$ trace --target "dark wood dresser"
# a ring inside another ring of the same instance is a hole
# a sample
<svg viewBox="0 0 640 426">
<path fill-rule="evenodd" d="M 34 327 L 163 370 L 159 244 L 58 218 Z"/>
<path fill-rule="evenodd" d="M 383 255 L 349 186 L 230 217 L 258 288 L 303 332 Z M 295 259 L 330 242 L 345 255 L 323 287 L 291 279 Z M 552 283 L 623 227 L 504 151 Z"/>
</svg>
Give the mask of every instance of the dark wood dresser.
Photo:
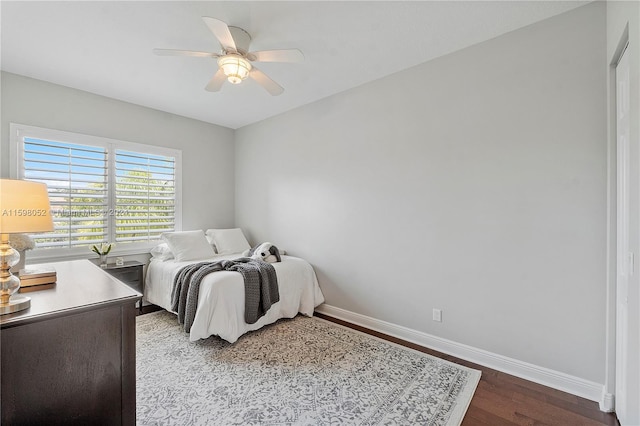
<svg viewBox="0 0 640 426">
<path fill-rule="evenodd" d="M 135 425 L 135 304 L 141 299 L 141 295 L 116 279 L 88 260 L 51 263 L 57 271 L 57 284 L 26 288 L 23 294 L 32 298 L 30 309 L 0 317 L 0 417 L 2 425 L 83 425 L 90 424 L 113 425 Z"/>
</svg>

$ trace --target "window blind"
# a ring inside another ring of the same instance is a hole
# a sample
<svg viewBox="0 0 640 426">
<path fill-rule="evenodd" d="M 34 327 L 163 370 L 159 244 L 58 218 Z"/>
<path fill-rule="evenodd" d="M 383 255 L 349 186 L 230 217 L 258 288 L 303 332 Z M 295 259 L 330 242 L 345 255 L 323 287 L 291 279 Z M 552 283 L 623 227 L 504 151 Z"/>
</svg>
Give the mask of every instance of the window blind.
<svg viewBox="0 0 640 426">
<path fill-rule="evenodd" d="M 108 192 L 107 151 L 104 147 L 88 146 L 43 139 L 25 137 L 23 149 L 23 179 L 47 183 L 55 231 L 47 233 L 33 235 L 38 248 L 70 247 L 100 243 L 108 241 Z"/>
<path fill-rule="evenodd" d="M 176 191 L 175 158 L 116 149 L 115 156 L 115 243 L 157 240 L 163 232 L 174 231 L 175 225 Z"/>
</svg>

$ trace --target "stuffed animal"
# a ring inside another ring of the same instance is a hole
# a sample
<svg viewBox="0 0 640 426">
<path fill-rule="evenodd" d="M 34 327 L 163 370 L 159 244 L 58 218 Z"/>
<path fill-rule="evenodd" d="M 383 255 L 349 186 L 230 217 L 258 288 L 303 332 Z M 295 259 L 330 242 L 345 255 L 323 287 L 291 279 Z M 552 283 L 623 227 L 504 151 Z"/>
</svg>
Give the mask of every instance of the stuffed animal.
<svg viewBox="0 0 640 426">
<path fill-rule="evenodd" d="M 279 250 L 276 246 L 268 242 L 267 242 L 257 245 L 249 250 L 249 251 L 244 253 L 245 256 L 271 263 L 281 262 L 281 258 Z"/>
</svg>

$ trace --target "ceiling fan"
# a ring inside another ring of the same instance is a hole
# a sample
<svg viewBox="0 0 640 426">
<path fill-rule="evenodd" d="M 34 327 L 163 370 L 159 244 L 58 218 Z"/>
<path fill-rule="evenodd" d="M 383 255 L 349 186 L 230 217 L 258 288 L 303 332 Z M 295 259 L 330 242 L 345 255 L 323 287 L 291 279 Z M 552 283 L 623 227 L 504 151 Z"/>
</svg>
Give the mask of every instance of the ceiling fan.
<svg viewBox="0 0 640 426">
<path fill-rule="evenodd" d="M 220 43 L 223 53 L 204 52 L 184 50 L 166 49 L 152 49 L 155 54 L 165 56 L 184 56 L 217 58 L 218 70 L 204 89 L 214 92 L 219 91 L 226 79 L 233 84 L 239 84 L 249 76 L 274 96 L 280 95 L 285 89 L 253 65 L 252 62 L 304 62 L 304 56 L 299 49 L 286 49 L 249 52 L 249 45 L 252 37 L 246 31 L 239 27 L 229 26 L 223 21 L 209 17 L 201 17 Z"/>
</svg>

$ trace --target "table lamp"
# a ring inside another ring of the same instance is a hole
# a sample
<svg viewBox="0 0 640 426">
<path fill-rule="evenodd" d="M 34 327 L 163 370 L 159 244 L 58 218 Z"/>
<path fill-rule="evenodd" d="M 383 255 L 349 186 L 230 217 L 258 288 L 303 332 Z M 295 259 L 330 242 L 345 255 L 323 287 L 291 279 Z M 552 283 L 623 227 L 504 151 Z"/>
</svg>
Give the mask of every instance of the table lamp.
<svg viewBox="0 0 640 426">
<path fill-rule="evenodd" d="M 30 298 L 23 296 L 11 296 L 20 288 L 20 279 L 12 274 L 10 268 L 18 262 L 21 255 L 9 245 L 9 234 L 16 233 L 29 233 L 54 231 L 47 188 L 46 184 L 20 180 L 0 179 L 0 315 L 8 314 L 30 308 Z"/>
</svg>

